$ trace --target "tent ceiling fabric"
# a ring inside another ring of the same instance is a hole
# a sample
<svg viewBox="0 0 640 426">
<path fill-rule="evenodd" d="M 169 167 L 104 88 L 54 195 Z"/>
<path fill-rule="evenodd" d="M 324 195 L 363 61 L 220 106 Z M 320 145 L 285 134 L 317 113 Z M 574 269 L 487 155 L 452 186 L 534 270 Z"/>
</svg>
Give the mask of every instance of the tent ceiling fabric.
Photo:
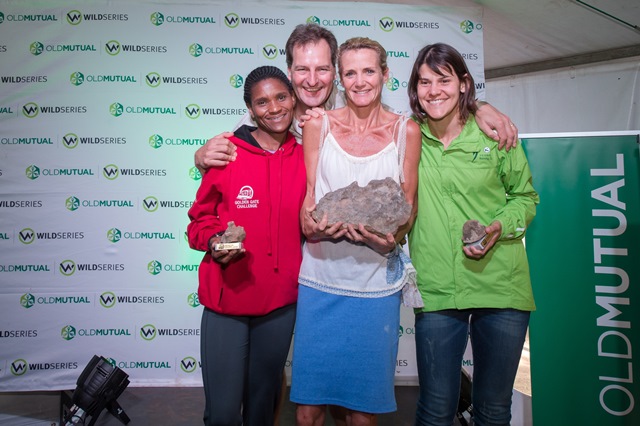
<svg viewBox="0 0 640 426">
<path fill-rule="evenodd" d="M 486 79 L 491 78 L 615 59 L 640 55 L 640 0 L 583 0 L 583 2 L 614 17 L 609 17 L 573 0 L 389 0 L 385 1 L 367 0 L 368 2 L 461 7 L 483 7 L 484 41 Z M 635 29 L 620 22 L 616 18 L 631 24 Z"/>
</svg>

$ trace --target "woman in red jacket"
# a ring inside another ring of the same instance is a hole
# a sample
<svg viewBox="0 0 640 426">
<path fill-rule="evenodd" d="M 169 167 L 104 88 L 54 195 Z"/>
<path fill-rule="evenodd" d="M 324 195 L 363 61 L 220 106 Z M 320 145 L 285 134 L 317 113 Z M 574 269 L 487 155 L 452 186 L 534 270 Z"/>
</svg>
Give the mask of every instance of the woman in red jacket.
<svg viewBox="0 0 640 426">
<path fill-rule="evenodd" d="M 257 127 L 241 126 L 231 140 L 238 147 L 236 160 L 225 167 L 207 169 L 189 214 L 191 221 L 187 229 L 190 247 L 206 252 L 199 268 L 199 298 L 204 307 L 201 329 L 201 362 L 206 402 L 204 421 L 206 425 L 273 425 L 274 410 L 278 401 L 283 371 L 294 327 L 302 236 L 299 224 L 299 213 L 305 193 L 306 179 L 302 148 L 289 131 L 293 116 L 295 101 L 291 84 L 283 72 L 272 65 L 255 68 L 245 79 L 244 100 Z M 247 231 L 243 249 L 216 251 L 212 250 L 230 220 Z"/>
</svg>

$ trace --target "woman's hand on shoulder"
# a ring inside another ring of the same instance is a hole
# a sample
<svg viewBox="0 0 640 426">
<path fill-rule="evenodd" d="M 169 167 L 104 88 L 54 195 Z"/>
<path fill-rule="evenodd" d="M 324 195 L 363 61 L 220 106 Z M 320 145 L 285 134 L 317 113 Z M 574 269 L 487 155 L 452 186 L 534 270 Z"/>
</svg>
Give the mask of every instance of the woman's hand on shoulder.
<svg viewBox="0 0 640 426">
<path fill-rule="evenodd" d="M 417 138 L 421 139 L 421 134 L 420 125 L 415 121 L 411 119 L 410 118 L 407 122 L 407 128 L 408 138 Z"/>
<path fill-rule="evenodd" d="M 303 146 L 305 145 L 304 140 L 305 134 L 307 139 L 312 138 L 314 143 L 318 143 L 320 141 L 316 139 L 318 139 L 321 131 L 322 125 L 322 118 L 324 114 L 316 116 L 304 116 L 308 118 L 301 117 L 298 123 L 302 129 L 303 141 Z M 304 120 L 304 125 L 302 121 L 302 120 Z"/>
<path fill-rule="evenodd" d="M 314 118 L 318 118 L 322 117 L 325 113 L 324 109 L 319 107 L 315 107 L 311 109 L 309 109 L 301 116 L 300 117 L 298 121 L 298 126 L 299 124 L 300 128 L 304 128 L 305 124 L 310 120 Z"/>
<path fill-rule="evenodd" d="M 419 161 L 420 154 L 422 145 L 422 135 L 420 127 L 415 121 L 409 120 L 407 123 L 407 131 L 406 136 L 407 146 L 407 150 L 413 158 L 417 155 Z"/>
</svg>

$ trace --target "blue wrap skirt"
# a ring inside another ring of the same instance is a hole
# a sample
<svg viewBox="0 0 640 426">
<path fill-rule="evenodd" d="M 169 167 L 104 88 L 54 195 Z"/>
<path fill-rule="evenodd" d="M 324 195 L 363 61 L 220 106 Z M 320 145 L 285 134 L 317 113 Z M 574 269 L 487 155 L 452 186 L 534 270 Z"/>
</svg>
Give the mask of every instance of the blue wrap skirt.
<svg viewBox="0 0 640 426">
<path fill-rule="evenodd" d="M 356 411 L 371 413 L 384 413 L 396 411 L 394 380 L 398 346 L 401 291 L 382 298 L 363 298 L 330 294 L 300 284 L 294 340 L 291 397 L 291 402 L 309 405 L 337 405 Z"/>
</svg>

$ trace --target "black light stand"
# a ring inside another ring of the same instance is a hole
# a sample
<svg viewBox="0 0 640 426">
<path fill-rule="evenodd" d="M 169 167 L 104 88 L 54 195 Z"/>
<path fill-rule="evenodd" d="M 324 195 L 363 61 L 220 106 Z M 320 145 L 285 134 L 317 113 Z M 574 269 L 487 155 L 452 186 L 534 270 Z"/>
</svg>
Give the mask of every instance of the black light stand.
<svg viewBox="0 0 640 426">
<path fill-rule="evenodd" d="M 129 384 L 128 375 L 117 367 L 111 365 L 105 358 L 94 355 L 77 380 L 77 387 L 73 393 L 64 390 L 61 394 L 61 403 L 60 424 L 67 426 L 80 425 L 93 426 L 100 414 L 105 408 L 121 422 L 126 425 L 131 421 L 116 400 Z M 90 418 L 89 423 L 86 418 Z"/>
</svg>

